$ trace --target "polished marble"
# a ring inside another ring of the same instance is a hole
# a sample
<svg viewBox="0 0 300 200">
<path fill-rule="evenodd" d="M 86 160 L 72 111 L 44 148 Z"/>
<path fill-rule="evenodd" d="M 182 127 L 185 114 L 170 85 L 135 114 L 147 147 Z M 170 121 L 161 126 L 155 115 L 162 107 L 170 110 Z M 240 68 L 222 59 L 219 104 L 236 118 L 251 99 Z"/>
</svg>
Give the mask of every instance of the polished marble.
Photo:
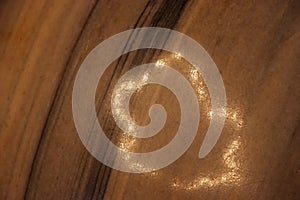
<svg viewBox="0 0 300 200">
<path fill-rule="evenodd" d="M 26 0 L 24 1 L 1 1 L 0 6 L 0 98 L 0 199 L 170 199 L 261 199 L 296 200 L 300 198 L 300 146 L 299 114 L 300 110 L 300 44 L 300 4 L 297 0 L 285 1 L 169 1 L 129 1 L 63 1 L 56 0 L 50 1 Z M 169 28 L 186 34 L 201 44 L 215 61 L 223 78 L 227 99 L 227 114 L 222 134 L 216 145 L 207 157 L 198 159 L 198 153 L 212 116 L 218 114 L 211 112 L 210 98 L 207 87 L 201 76 L 180 54 L 150 50 L 138 50 L 122 56 L 111 64 L 100 81 L 95 100 L 99 122 L 112 142 L 125 150 L 136 152 L 148 152 L 160 148 L 172 140 L 180 122 L 179 104 L 174 94 L 167 89 L 158 85 L 148 85 L 135 92 L 130 101 L 131 115 L 138 125 L 144 125 L 149 123 L 148 111 L 152 104 L 157 103 L 163 105 L 168 114 L 164 128 L 156 136 L 143 139 L 130 137 L 116 127 L 110 106 L 113 89 L 120 77 L 133 67 L 147 63 L 166 64 L 179 71 L 191 84 L 197 96 L 200 109 L 200 122 L 196 138 L 189 149 L 176 161 L 167 167 L 157 171 L 141 174 L 125 173 L 106 167 L 92 157 L 82 144 L 75 129 L 72 113 L 72 90 L 76 74 L 83 60 L 96 45 L 115 34 L 129 29 L 149 26 Z"/>
</svg>

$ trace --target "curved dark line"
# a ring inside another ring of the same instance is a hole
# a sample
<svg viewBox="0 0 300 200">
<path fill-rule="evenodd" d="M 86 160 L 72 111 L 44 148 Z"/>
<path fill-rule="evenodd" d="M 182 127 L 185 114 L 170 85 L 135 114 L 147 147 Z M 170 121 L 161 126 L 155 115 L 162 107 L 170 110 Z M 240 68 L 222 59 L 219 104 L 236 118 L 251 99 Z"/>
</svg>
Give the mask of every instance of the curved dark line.
<svg viewBox="0 0 300 200">
<path fill-rule="evenodd" d="M 104 166 L 105 167 L 104 171 L 104 173 L 101 177 L 100 186 L 100 194 L 98 195 L 102 196 L 99 198 L 103 199 L 104 198 L 107 187 L 108 182 L 111 175 L 111 168 Z M 117 67 L 121 62 L 121 58 L 119 58 L 115 68 L 114 69 L 111 78 L 107 87 L 106 87 L 104 94 L 105 97 L 110 87 L 112 79 L 116 75 Z M 137 28 L 137 27 L 143 16 L 146 10 L 150 4 L 151 2 L 151 0 L 149 0 L 145 6 L 143 10 L 139 16 L 133 28 Z M 101 190 L 105 175 L 107 173 L 108 175 L 108 177 L 104 184 L 104 190 L 102 194 L 101 195 Z M 103 168 L 101 167 L 99 167 L 99 169 L 97 173 L 97 176 L 96 181 L 98 181 L 101 169 Z M 123 60 L 122 66 L 124 66 L 127 61 L 128 58 L 128 54 L 127 54 L 124 61 Z M 96 183 L 91 196 L 94 197 L 94 195 L 96 191 Z M 97 115 L 100 111 L 102 106 L 100 106 L 98 110 L 97 111 Z M 100 105 L 103 105 L 104 99 L 105 98 L 103 98 L 100 104 Z M 124 51 L 127 46 L 128 44 L 128 42 L 127 42 L 124 48 Z M 105 172 L 106 171 L 105 169 L 107 168 L 107 172 Z M 127 40 L 129 41 L 131 37 Z"/>
<path fill-rule="evenodd" d="M 170 4 L 174 1 L 170 0 L 165 0 L 159 7 L 151 22 L 150 21 L 151 26 L 158 26 L 160 21 L 162 23 L 159 25 L 165 25 L 166 28 L 170 28 L 170 29 L 174 28 L 185 8 L 188 0 L 184 0 L 179 2 L 175 2 L 175 6 L 170 6 Z M 146 19 L 139 26 L 139 21 L 141 21 L 142 17 L 150 3 L 153 3 L 153 1 L 149 0 L 143 10 L 134 26 L 134 28 L 135 28 L 144 24 L 146 20 Z M 111 174 L 111 168 L 109 168 L 108 171 L 109 174 L 105 184 L 105 189 L 102 195 L 100 191 L 100 199 L 104 199 L 106 191 L 108 182 Z M 124 63 L 123 61 L 123 67 L 127 61 L 128 55 L 127 53 Z M 113 76 L 114 77 L 117 67 L 116 67 L 111 78 L 112 81 Z M 107 93 L 108 89 L 110 86 L 111 81 L 110 82 L 105 93 Z M 171 24 L 169 18 L 173 16 L 174 14 L 174 18 L 171 20 Z M 121 60 L 120 58 L 116 66 L 118 66 Z M 103 179 L 102 179 L 100 185 L 103 185 L 102 184 Z M 98 111 L 98 113 L 101 108 L 101 105 Z M 166 13 L 168 16 L 164 17 Z M 105 175 L 104 173 L 102 177 L 106 176 Z M 150 15 L 148 14 L 146 17 L 146 18 Z M 104 100 L 103 99 L 101 104 L 102 104 Z M 94 196 L 94 191 L 92 196 Z M 102 187 L 100 186 L 100 190 Z"/>
<path fill-rule="evenodd" d="M 57 85 L 54 97 L 48 112 L 48 114 L 43 127 L 42 132 L 40 136 L 38 144 L 32 163 L 31 167 L 26 186 L 26 189 L 23 196 L 23 199 L 27 199 L 28 191 L 29 193 L 30 184 L 33 174 L 35 166 L 35 165 L 38 155 L 39 150 L 41 146 L 42 137 L 43 138 L 47 129 L 50 117 L 51 117 L 53 112 L 54 112 L 54 106 L 55 106 L 59 96 L 58 94 L 60 93 L 61 83 L 63 82 L 64 78 L 66 75 L 67 67 L 69 64 L 71 60 L 73 54 L 76 47 L 91 16 L 95 9 L 97 4 L 98 4 L 99 0 L 96 0 L 88 15 L 80 32 L 71 50 L 64 69 L 62 73 L 61 77 Z"/>
</svg>

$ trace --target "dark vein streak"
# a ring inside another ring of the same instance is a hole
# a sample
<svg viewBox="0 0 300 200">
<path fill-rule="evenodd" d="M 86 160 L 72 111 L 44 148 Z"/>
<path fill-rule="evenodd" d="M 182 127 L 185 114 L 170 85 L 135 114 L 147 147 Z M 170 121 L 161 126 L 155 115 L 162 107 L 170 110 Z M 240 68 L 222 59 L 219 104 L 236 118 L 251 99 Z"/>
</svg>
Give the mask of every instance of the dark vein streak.
<svg viewBox="0 0 300 200">
<path fill-rule="evenodd" d="M 96 0 L 96 1 L 93 6 L 87 17 L 81 30 L 74 44 L 70 53 L 70 55 L 67 60 L 65 67 L 63 71 L 60 79 L 57 85 L 54 97 L 48 112 L 48 114 L 43 127 L 39 140 L 38 144 L 32 163 L 30 171 L 28 178 L 25 192 L 23 198 L 26 199 L 29 191 L 30 186 L 30 182 L 32 178 L 34 170 L 34 167 L 37 160 L 39 150 L 41 146 L 41 142 L 43 137 L 44 137 L 46 130 L 47 130 L 49 121 L 54 112 L 54 108 L 59 97 L 60 92 L 62 83 L 66 75 L 67 67 L 68 66 L 70 62 L 75 49 L 87 24 L 98 2 L 98 0 Z"/>
</svg>

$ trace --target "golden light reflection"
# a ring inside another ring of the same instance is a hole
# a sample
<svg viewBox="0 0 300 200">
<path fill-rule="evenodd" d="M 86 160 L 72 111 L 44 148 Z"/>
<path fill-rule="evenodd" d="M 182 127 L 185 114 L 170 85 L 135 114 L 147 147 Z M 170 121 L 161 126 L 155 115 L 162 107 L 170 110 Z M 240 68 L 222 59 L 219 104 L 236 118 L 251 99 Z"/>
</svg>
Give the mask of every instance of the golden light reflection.
<svg viewBox="0 0 300 200">
<path fill-rule="evenodd" d="M 197 90 L 197 93 L 201 96 L 203 96 L 205 93 L 204 89 L 199 87 Z"/>
<path fill-rule="evenodd" d="M 154 171 L 148 174 L 151 176 L 157 176 L 158 174 L 158 172 L 156 171 Z"/>
<path fill-rule="evenodd" d="M 222 155 L 222 159 L 224 166 L 224 170 L 222 167 L 222 171 L 211 174 L 206 175 L 208 176 L 201 175 L 189 181 L 185 180 L 181 180 L 177 178 L 173 179 L 171 186 L 178 189 L 191 190 L 197 190 L 203 187 L 214 187 L 220 185 L 230 185 L 239 184 L 242 180 L 242 176 L 240 172 L 240 164 L 238 158 L 238 152 L 241 146 L 241 142 L 239 137 L 230 143 Z M 209 95 L 208 91 L 205 88 L 205 84 L 200 77 L 199 72 L 195 69 L 190 69 L 188 72 L 188 78 L 194 87 L 198 95 L 198 98 L 202 99 L 208 97 Z M 236 130 L 240 130 L 243 126 L 244 123 L 242 113 L 239 109 L 233 108 L 227 108 L 226 114 L 227 116 L 227 122 Z M 125 132 L 120 139 L 119 144 L 120 148 L 126 151 L 131 151 L 136 150 L 140 146 L 135 139 L 128 138 Z M 155 62 L 155 67 L 161 67 L 166 64 L 170 62 L 170 58 L 174 60 L 174 59 L 181 59 L 181 55 L 182 54 L 178 53 L 169 58 L 159 59 Z M 130 157 L 128 157 L 128 164 L 132 168 L 139 169 L 142 171 L 151 171 L 149 170 L 145 170 L 145 166 L 143 166 L 139 163 L 135 163 L 131 161 Z M 120 90 L 132 90 L 136 84 L 135 82 L 127 82 L 127 84 L 121 87 L 120 86 Z M 225 110 L 220 110 L 213 113 L 213 111 L 207 112 L 207 116 L 211 119 L 213 115 L 225 114 Z M 146 72 L 142 77 L 141 82 L 146 82 L 149 78 L 149 73 Z M 121 91 L 118 91 L 114 103 L 119 104 Z M 148 176 L 157 176 L 159 172 L 155 172 L 147 173 Z M 124 114 L 120 111 L 117 111 L 119 116 Z"/>
<path fill-rule="evenodd" d="M 213 114 L 213 111 L 209 111 L 208 114 L 209 114 L 209 118 L 212 118 Z"/>
<path fill-rule="evenodd" d="M 179 53 L 174 53 L 176 54 L 173 54 L 176 59 L 181 59 L 182 57 L 183 56 Z"/>
<path fill-rule="evenodd" d="M 191 77 L 193 81 L 197 81 L 199 77 L 199 73 L 198 70 L 194 69 L 191 69 L 189 73 L 190 73 L 190 77 Z"/>
<path fill-rule="evenodd" d="M 210 110 L 212 111 L 207 112 L 207 115 L 210 120 L 213 116 L 222 116 L 226 115 L 226 109 L 225 108 L 221 108 L 219 109 L 218 109 L 214 111 Z"/>
<path fill-rule="evenodd" d="M 126 165 L 131 169 L 135 169 L 136 171 L 145 172 L 149 171 L 153 171 L 154 169 L 149 168 L 146 166 L 142 164 L 132 160 L 131 156 L 129 154 L 125 154 L 124 156 L 124 160 L 125 159 L 127 163 Z M 152 172 L 148 174 L 152 174 L 152 176 L 158 175 L 156 173 Z M 116 159 L 118 159 L 117 157 Z"/>
<path fill-rule="evenodd" d="M 127 82 L 126 81 L 124 85 L 123 83 L 121 87 L 124 91 L 124 89 L 127 90 L 133 90 L 137 84 L 133 81 L 128 81 Z"/>
<path fill-rule="evenodd" d="M 230 124 L 234 126 L 233 127 L 237 130 L 240 130 L 243 126 L 244 121 L 243 120 L 242 114 L 240 113 L 242 113 L 239 109 L 235 109 L 229 108 L 227 110 L 227 119 Z"/>
<path fill-rule="evenodd" d="M 200 176 L 188 182 L 187 180 L 182 181 L 177 178 L 173 179 L 173 184 L 172 182 L 171 186 L 177 189 L 192 190 L 197 190 L 204 187 L 208 188 L 213 187 L 220 185 L 232 185 L 239 184 L 242 180 L 242 176 L 240 172 L 240 164 L 237 158 L 238 150 L 240 149 L 241 145 L 240 137 L 236 138 L 238 139 L 232 141 L 232 142 L 227 148 L 224 152 L 222 156 L 224 164 L 224 171 L 227 171 L 226 172 L 216 175 L 216 174 L 205 176 Z"/>
<path fill-rule="evenodd" d="M 163 59 L 158 59 L 160 60 L 157 60 L 155 64 L 157 67 L 160 67 L 167 64 L 166 63 Z"/>
<path fill-rule="evenodd" d="M 227 121 L 235 130 L 239 130 L 243 127 L 243 123 L 244 123 L 242 115 L 240 110 L 238 109 L 226 108 Z M 215 112 L 211 111 L 207 112 L 207 117 L 210 119 L 215 115 L 225 114 L 225 108 L 224 110 L 220 110 L 214 113 Z"/>
<path fill-rule="evenodd" d="M 149 73 L 145 73 L 142 78 L 142 81 L 145 82 L 149 80 L 149 75 L 150 77 Z"/>
<path fill-rule="evenodd" d="M 225 165 L 229 168 L 234 170 L 238 168 L 239 168 L 238 164 L 236 161 L 236 153 L 241 145 L 239 139 L 233 141 L 226 151 L 224 151 L 223 156 L 222 155 Z"/>
<path fill-rule="evenodd" d="M 136 139 L 132 138 L 130 138 L 125 134 L 127 133 L 123 133 L 120 138 L 119 143 L 119 147 L 124 150 L 126 151 L 130 151 L 134 150 L 136 146 L 136 141 L 137 143 Z"/>
<path fill-rule="evenodd" d="M 197 69 L 190 69 L 188 72 L 189 79 L 195 90 L 199 99 L 202 100 L 206 100 L 208 96 L 209 98 L 209 93 L 207 92 L 205 88 L 205 84 L 201 78 L 200 79 L 200 74 Z"/>
<path fill-rule="evenodd" d="M 154 172 L 146 173 L 142 174 L 146 177 L 157 178 L 161 177 L 159 176 L 159 174 L 160 176 L 159 171 L 152 171 Z"/>
</svg>

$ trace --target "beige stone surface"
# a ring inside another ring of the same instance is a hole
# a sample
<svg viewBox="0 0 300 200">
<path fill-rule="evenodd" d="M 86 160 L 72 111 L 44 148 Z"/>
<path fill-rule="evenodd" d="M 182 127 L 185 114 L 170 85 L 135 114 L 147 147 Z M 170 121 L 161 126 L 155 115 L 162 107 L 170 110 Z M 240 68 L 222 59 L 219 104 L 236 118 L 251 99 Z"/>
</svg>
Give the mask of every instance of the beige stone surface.
<svg viewBox="0 0 300 200">
<path fill-rule="evenodd" d="M 300 65 L 300 1 L 222 1 L 130 1 L 71 1 L 5 0 L 0 3 L 0 195 L 0 199 L 189 199 L 280 199 L 295 200 L 300 198 Z M 180 108 L 175 96 L 166 88 L 156 85 L 150 85 L 142 88 L 132 97 L 130 107 L 132 116 L 138 124 L 145 125 L 150 121 L 146 114 L 153 103 L 159 103 L 166 107 L 168 118 L 164 129 L 154 137 L 146 139 L 137 139 L 127 136 L 115 125 L 110 108 L 110 99 L 113 88 L 120 76 L 130 69 L 140 64 L 152 62 L 163 62 L 176 69 L 189 80 L 194 89 L 199 101 L 201 120 L 196 138 L 186 153 L 175 162 L 165 168 L 151 173 L 139 174 L 124 173 L 106 167 L 90 155 L 81 142 L 75 128 L 72 115 L 72 90 L 76 73 L 87 54 L 98 44 L 112 35 L 133 28 L 147 26 L 164 27 L 179 31 L 193 38 L 203 46 L 215 61 L 223 78 L 227 96 L 227 116 L 221 137 L 212 152 L 203 159 L 198 159 L 197 155 L 210 121 L 211 102 L 207 88 L 202 78 L 187 61 L 171 53 L 152 50 L 135 51 L 122 56 L 111 65 L 100 80 L 95 101 L 98 112 L 99 121 L 110 139 L 122 148 L 135 152 L 147 152 L 162 147 L 173 138 L 180 122 Z"/>
</svg>

